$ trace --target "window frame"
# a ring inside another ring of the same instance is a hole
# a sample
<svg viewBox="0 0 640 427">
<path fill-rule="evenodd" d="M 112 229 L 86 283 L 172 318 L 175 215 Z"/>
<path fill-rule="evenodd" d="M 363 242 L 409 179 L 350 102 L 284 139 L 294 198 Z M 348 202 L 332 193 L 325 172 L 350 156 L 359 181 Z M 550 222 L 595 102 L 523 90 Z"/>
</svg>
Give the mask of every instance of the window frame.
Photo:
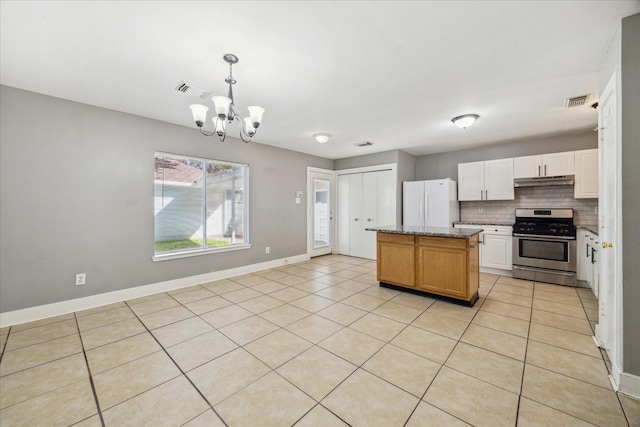
<svg viewBox="0 0 640 427">
<path fill-rule="evenodd" d="M 154 254 L 152 258 L 154 262 L 218 253 L 249 249 L 251 245 L 249 238 L 250 233 L 249 222 L 250 209 L 249 198 L 249 179 L 250 169 L 249 164 L 181 154 L 172 153 L 161 151 L 154 151 L 154 165 L 156 157 L 168 157 L 182 160 L 203 162 L 203 166 L 202 171 L 203 175 L 202 196 L 203 198 L 201 224 L 203 228 L 203 239 L 206 245 L 207 233 L 207 210 L 208 206 L 207 193 L 207 172 L 206 163 L 218 163 L 238 166 L 243 168 L 243 189 L 242 193 L 243 201 L 243 243 L 233 244 L 222 246 L 216 246 L 200 248 L 177 250 L 178 251 L 159 253 L 155 252 L 156 234 L 155 230 L 156 220 L 155 205 L 154 208 Z M 155 203 L 155 188 L 157 181 L 154 177 L 154 205 Z"/>
</svg>

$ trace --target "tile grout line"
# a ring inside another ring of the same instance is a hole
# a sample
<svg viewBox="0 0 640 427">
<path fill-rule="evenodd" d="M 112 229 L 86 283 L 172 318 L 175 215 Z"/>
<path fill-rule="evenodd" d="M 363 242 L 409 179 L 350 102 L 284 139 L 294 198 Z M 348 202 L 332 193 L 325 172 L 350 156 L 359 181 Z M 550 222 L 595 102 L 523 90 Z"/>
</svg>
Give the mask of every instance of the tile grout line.
<svg viewBox="0 0 640 427">
<path fill-rule="evenodd" d="M 9 340 L 9 338 L 13 328 L 13 326 L 9 326 L 9 328 L 7 332 L 7 338 L 6 338 L 2 348 L 2 352 L 0 354 L 0 362 L 1 364 L 4 357 Z"/>
<path fill-rule="evenodd" d="M 94 399 L 96 406 L 97 411 L 102 427 L 105 427 L 105 424 L 97 394 L 90 366 L 88 360 L 82 336 L 79 325 L 77 315 L 74 311 L 74 318 L 75 322 L 82 349 L 82 353 L 84 358 Z"/>
<path fill-rule="evenodd" d="M 180 373 L 191 385 L 200 396 L 209 406 L 213 412 L 221 421 L 226 427 L 229 427 L 225 420 L 220 416 L 211 403 L 204 395 L 201 391 L 186 374 L 175 360 L 171 356 L 166 349 L 148 327 L 131 308 L 128 302 L 126 300 L 125 303 L 133 313 L 134 315 L 160 347 L 164 353 L 178 369 Z M 142 394 L 150 390 L 175 379 L 176 377 L 152 387 L 152 388 L 141 393 Z M 188 310 L 191 311 L 171 295 L 166 294 Z M 194 417 L 196 418 L 206 411 L 206 410 Z M 197 318 L 198 316 L 192 312 Z"/>
<path fill-rule="evenodd" d="M 523 367 L 522 371 L 520 389 L 518 395 L 518 402 L 516 408 L 516 412 L 515 427 L 518 427 L 518 422 L 520 418 L 520 411 L 523 395 L 524 384 L 525 378 L 525 373 L 527 365 L 527 356 L 530 339 L 531 327 L 533 315 L 533 306 L 535 295 L 536 289 L 535 280 L 533 283 L 531 295 L 531 305 L 529 311 L 529 319 L 527 332 L 527 336 L 524 355 L 523 358 Z"/>
</svg>

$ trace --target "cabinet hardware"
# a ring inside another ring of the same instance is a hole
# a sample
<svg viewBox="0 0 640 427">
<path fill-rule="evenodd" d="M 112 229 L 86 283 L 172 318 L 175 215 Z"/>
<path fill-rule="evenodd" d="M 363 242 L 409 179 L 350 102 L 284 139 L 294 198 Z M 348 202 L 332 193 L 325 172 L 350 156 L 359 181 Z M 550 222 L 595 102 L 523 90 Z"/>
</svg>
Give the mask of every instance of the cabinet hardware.
<svg viewBox="0 0 640 427">
<path fill-rule="evenodd" d="M 547 174 L 547 166 L 545 163 L 544 168 L 544 175 L 546 178 Z"/>
<path fill-rule="evenodd" d="M 596 260 L 595 262 L 595 254 L 597 251 L 596 249 L 592 249 L 591 254 L 591 263 L 594 264 L 595 264 Z"/>
<path fill-rule="evenodd" d="M 541 175 L 541 167 L 542 166 L 538 165 L 538 177 L 542 176 Z"/>
<path fill-rule="evenodd" d="M 370 222 L 371 220 L 371 218 L 367 218 L 367 221 Z"/>
<path fill-rule="evenodd" d="M 586 257 L 588 258 L 590 256 L 589 251 L 589 245 L 590 244 L 586 243 Z"/>
<path fill-rule="evenodd" d="M 354 221 L 358 221 L 358 218 L 355 218 Z"/>
<path fill-rule="evenodd" d="M 607 248 L 613 248 L 613 244 L 610 242 L 603 242 L 602 245 L 602 247 L 606 249 Z"/>
</svg>

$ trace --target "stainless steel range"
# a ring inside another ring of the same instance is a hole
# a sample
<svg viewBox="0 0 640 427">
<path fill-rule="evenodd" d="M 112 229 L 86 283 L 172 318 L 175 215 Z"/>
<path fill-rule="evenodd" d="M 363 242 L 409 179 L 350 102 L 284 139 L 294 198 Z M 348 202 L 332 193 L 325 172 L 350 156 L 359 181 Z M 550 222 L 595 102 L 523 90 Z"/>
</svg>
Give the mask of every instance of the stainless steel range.
<svg viewBox="0 0 640 427">
<path fill-rule="evenodd" d="M 573 209 L 566 208 L 556 209 L 518 208 L 515 213 L 516 221 L 513 227 L 513 277 L 518 278 L 571 286 L 576 286 L 577 281 L 576 274 L 577 265 L 576 260 L 576 228 L 573 222 Z"/>
</svg>

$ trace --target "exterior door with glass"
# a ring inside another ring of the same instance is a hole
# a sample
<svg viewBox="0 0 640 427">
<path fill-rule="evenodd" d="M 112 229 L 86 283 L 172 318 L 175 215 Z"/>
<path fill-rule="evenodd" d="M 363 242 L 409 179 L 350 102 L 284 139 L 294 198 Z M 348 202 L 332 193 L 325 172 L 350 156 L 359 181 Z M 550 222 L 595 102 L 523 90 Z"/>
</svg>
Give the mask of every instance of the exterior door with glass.
<svg viewBox="0 0 640 427">
<path fill-rule="evenodd" d="M 333 187 L 334 185 L 333 172 L 327 170 L 312 168 L 308 168 L 308 216 L 308 252 L 310 257 L 318 256 L 332 253 L 333 231 Z"/>
</svg>

